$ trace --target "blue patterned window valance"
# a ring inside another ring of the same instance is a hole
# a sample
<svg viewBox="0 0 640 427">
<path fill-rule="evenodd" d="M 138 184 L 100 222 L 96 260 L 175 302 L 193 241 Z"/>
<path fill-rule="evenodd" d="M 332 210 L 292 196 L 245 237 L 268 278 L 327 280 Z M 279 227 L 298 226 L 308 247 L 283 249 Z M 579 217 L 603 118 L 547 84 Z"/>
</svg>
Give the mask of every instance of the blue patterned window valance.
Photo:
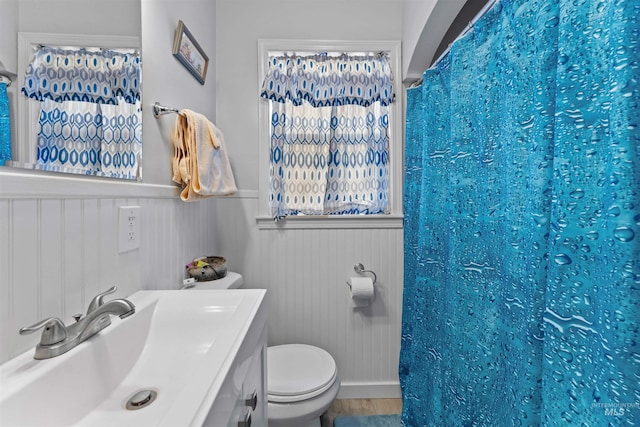
<svg viewBox="0 0 640 427">
<path fill-rule="evenodd" d="M 280 103 L 289 101 L 298 106 L 305 100 L 315 107 L 350 105 L 368 106 L 379 101 L 383 107 L 394 102 L 393 79 L 389 62 L 386 56 L 382 55 L 359 56 L 343 55 L 336 57 L 321 54 L 309 56 L 285 55 L 270 58 L 269 69 L 259 96 Z"/>
<path fill-rule="evenodd" d="M 136 53 L 124 53 L 106 49 L 93 51 L 82 48 L 76 49 L 55 48 L 44 46 L 37 51 L 25 74 L 25 79 L 22 91 L 26 96 L 41 101 L 48 99 L 58 102 L 69 101 L 80 101 L 104 104 L 118 104 L 117 98 L 121 97 L 128 103 L 135 104 L 140 98 L 141 69 L 140 64 L 140 56 Z"/>
</svg>

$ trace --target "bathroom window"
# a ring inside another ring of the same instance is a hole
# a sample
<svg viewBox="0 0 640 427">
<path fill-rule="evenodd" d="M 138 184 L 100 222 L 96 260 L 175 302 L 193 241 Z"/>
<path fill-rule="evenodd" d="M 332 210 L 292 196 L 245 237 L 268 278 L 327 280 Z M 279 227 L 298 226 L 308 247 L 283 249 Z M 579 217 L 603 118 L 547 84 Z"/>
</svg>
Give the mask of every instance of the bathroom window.
<svg viewBox="0 0 640 427">
<path fill-rule="evenodd" d="M 332 43 L 261 41 L 259 50 L 261 67 L 260 80 L 260 134 L 261 215 L 257 220 L 260 228 L 363 228 L 401 227 L 401 178 L 402 150 L 400 124 L 401 100 L 393 78 L 399 75 L 399 43 L 389 42 Z"/>
<path fill-rule="evenodd" d="M 84 36 L 61 34 L 19 33 L 19 66 L 22 88 L 18 101 L 20 121 L 20 140 L 17 148 L 19 161 L 12 162 L 13 166 L 39 170 L 133 180 L 141 179 L 142 132 L 140 92 L 141 67 L 139 49 L 139 38 L 114 36 Z"/>
</svg>

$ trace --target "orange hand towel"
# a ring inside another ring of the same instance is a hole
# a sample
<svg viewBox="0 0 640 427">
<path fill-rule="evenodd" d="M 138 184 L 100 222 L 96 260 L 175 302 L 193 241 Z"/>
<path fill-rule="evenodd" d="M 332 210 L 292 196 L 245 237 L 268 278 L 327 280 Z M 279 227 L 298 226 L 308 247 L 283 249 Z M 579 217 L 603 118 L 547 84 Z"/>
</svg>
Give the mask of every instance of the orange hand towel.
<svg viewBox="0 0 640 427">
<path fill-rule="evenodd" d="M 172 180 L 183 186 L 180 198 L 184 201 L 194 201 L 205 197 L 230 195 L 236 193 L 237 189 L 224 144 L 224 138 L 222 132 L 203 115 L 189 110 L 181 110 L 176 119 L 171 138 L 174 148 L 174 154 L 172 160 Z"/>
</svg>

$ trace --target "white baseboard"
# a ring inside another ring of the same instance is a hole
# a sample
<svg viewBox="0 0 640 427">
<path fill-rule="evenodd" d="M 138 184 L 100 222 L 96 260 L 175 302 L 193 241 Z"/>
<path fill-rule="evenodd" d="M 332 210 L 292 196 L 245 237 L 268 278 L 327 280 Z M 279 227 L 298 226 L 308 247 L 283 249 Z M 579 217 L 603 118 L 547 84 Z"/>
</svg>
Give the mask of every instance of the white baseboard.
<svg viewBox="0 0 640 427">
<path fill-rule="evenodd" d="M 356 399 L 379 398 L 401 398 L 401 391 L 399 382 L 384 382 L 380 383 L 366 382 L 342 382 L 340 390 L 337 399 Z"/>
</svg>

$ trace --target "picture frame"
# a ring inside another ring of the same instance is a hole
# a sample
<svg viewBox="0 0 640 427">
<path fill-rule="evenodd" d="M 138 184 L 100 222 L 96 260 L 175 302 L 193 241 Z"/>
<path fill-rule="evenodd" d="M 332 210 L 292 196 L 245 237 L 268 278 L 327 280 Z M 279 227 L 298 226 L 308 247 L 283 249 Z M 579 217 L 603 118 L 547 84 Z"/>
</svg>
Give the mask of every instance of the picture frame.
<svg viewBox="0 0 640 427">
<path fill-rule="evenodd" d="M 200 84 L 204 85 L 209 62 L 209 58 L 199 44 L 182 20 L 179 20 L 175 33 L 172 53 L 196 79 Z"/>
</svg>

